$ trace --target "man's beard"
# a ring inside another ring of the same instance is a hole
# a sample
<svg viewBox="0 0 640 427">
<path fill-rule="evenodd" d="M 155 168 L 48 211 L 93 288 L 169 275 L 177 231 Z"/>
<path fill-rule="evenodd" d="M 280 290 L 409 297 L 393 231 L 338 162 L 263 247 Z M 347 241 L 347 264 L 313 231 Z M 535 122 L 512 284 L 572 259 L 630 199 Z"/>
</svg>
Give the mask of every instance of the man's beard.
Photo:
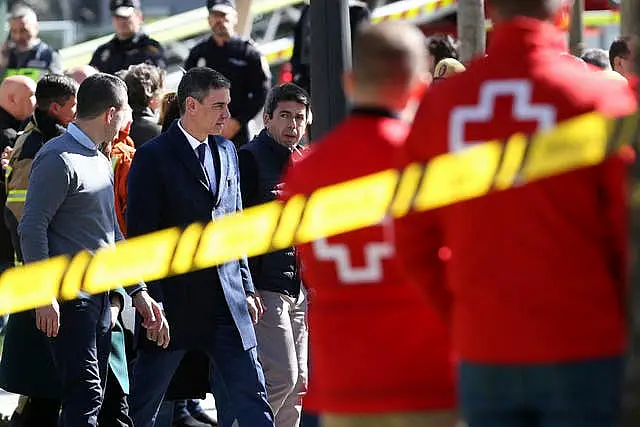
<svg viewBox="0 0 640 427">
<path fill-rule="evenodd" d="M 214 27 L 214 34 L 218 37 L 225 39 L 230 38 L 231 34 L 229 30 L 225 25 L 220 24 L 215 26 Z"/>
</svg>

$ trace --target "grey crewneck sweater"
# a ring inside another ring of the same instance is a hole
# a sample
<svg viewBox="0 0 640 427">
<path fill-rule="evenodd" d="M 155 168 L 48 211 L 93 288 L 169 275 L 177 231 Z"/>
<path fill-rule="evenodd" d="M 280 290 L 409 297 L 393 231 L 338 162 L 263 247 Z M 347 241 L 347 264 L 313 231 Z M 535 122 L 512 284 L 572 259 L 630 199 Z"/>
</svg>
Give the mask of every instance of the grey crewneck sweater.
<svg viewBox="0 0 640 427">
<path fill-rule="evenodd" d="M 63 254 L 72 254 L 85 249 L 93 251 L 102 247 L 110 246 L 122 238 L 117 223 L 114 205 L 113 174 L 110 162 L 85 135 L 81 143 L 68 132 L 49 141 L 37 154 L 32 165 L 23 216 L 19 225 L 19 231 L 25 263 L 32 262 Z"/>
</svg>

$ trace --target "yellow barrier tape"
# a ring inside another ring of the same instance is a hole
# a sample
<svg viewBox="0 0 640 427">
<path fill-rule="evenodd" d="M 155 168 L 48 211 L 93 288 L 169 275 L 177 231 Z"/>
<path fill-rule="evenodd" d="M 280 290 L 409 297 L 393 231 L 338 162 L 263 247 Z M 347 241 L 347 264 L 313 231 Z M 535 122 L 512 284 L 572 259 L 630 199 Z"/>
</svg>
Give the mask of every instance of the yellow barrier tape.
<svg viewBox="0 0 640 427">
<path fill-rule="evenodd" d="M 502 190 L 602 162 L 608 154 L 621 146 L 635 143 L 639 118 L 638 114 L 615 120 L 591 113 L 560 124 L 553 130 L 528 137 L 522 134 L 514 135 L 505 142 L 493 141 L 474 146 L 460 153 L 438 156 L 425 165 L 412 164 L 401 170 L 387 170 L 317 190 L 309 196 L 295 195 L 287 203 L 271 202 L 205 224 L 192 224 L 185 229 L 173 228 L 130 239 L 111 248 L 100 249 L 93 255 L 85 251 L 73 256 L 61 256 L 9 270 L 0 275 L 0 313 L 16 312 L 46 304 L 54 297 L 62 300 L 75 298 L 79 291 L 96 293 L 143 281 L 149 281 L 210 267 L 248 255 L 252 256 L 377 224 L 387 215 L 400 218 L 412 210 L 425 211 L 483 196 L 489 192 Z"/>
</svg>

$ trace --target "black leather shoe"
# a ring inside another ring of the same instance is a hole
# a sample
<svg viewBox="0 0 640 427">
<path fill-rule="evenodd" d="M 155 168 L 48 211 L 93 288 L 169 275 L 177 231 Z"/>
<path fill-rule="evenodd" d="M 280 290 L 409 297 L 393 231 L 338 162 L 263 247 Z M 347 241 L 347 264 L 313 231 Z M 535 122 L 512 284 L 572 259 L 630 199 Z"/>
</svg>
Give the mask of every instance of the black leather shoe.
<svg viewBox="0 0 640 427">
<path fill-rule="evenodd" d="M 208 415 L 203 411 L 199 412 L 196 412 L 191 414 L 193 418 L 199 421 L 208 425 L 209 426 L 218 426 L 218 422 Z"/>
<path fill-rule="evenodd" d="M 204 423 L 198 420 L 192 416 L 189 416 L 179 421 L 174 421 L 173 423 L 173 427 L 210 427 L 210 424 Z"/>
</svg>

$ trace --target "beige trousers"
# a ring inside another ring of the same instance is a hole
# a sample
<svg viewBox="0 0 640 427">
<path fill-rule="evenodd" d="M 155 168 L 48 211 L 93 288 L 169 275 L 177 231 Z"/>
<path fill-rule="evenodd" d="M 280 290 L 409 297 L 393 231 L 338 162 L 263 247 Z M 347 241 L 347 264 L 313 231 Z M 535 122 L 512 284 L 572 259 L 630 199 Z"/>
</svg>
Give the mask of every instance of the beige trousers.
<svg viewBox="0 0 640 427">
<path fill-rule="evenodd" d="M 442 412 L 427 412 L 405 413 L 353 415 L 345 415 L 323 414 L 321 418 L 321 427 L 456 427 L 458 422 L 458 417 L 456 412 L 440 411 Z"/>
<path fill-rule="evenodd" d="M 302 289 L 297 299 L 283 294 L 266 291 L 259 291 L 266 309 L 262 317 L 256 326 L 256 334 L 258 342 L 258 356 L 263 368 L 265 377 L 269 404 L 274 412 L 275 427 L 299 427 L 301 419 L 302 398 L 306 392 L 308 373 L 307 361 L 308 357 L 307 297 L 306 290 Z"/>
</svg>

